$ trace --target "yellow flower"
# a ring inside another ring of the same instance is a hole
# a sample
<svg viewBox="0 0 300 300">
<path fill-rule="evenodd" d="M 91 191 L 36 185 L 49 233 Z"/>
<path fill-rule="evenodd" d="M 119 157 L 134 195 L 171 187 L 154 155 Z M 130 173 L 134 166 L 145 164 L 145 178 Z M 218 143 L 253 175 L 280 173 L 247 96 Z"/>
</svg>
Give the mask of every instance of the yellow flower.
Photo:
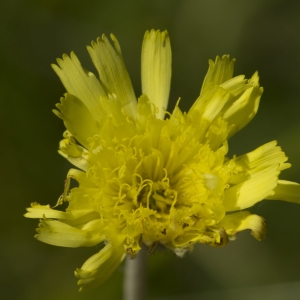
<svg viewBox="0 0 300 300">
<path fill-rule="evenodd" d="M 166 112 L 169 95 L 171 76 L 171 51 L 168 33 L 153 30 L 145 34 L 142 49 L 142 96 L 137 100 L 121 54 L 121 50 L 116 38 L 112 35 L 113 47 L 104 34 L 87 49 L 99 74 L 100 80 L 92 73 L 84 69 L 74 53 L 57 60 L 58 65 L 53 65 L 54 70 L 60 78 L 67 91 L 54 112 L 64 123 L 67 129 L 58 152 L 78 168 L 69 171 L 64 192 L 56 206 L 68 201 L 68 208 L 64 211 L 33 203 L 25 216 L 31 218 L 41 218 L 36 238 L 45 243 L 66 247 L 89 247 L 105 242 L 104 248 L 85 262 L 81 268 L 75 271 L 82 289 L 98 285 L 105 281 L 119 265 L 127 254 L 134 258 L 138 253 L 143 242 L 152 252 L 159 243 L 170 249 L 180 256 L 199 243 L 217 247 L 223 246 L 239 232 L 248 229 L 257 240 L 263 239 L 266 231 L 264 219 L 245 210 L 263 199 L 277 199 L 299 203 L 300 184 L 278 180 L 279 173 L 290 166 L 285 155 L 274 140 L 242 156 L 227 158 L 228 139 L 247 124 L 256 114 L 262 92 L 257 72 L 248 80 L 242 75 L 233 77 L 234 61 L 226 55 L 209 62 L 209 68 L 199 96 L 187 113 L 180 110 L 178 102 L 172 113 Z M 70 189 L 70 179 L 75 179 L 80 186 Z"/>
</svg>

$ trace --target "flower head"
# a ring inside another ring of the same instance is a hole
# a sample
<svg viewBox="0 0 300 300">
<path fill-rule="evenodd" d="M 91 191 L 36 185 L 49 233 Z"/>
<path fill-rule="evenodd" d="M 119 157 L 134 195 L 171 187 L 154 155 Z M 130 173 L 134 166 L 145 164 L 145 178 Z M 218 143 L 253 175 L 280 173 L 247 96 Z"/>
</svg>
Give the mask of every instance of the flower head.
<svg viewBox="0 0 300 300">
<path fill-rule="evenodd" d="M 65 55 L 53 67 L 67 91 L 54 113 L 65 122 L 66 130 L 58 152 L 78 168 L 69 170 L 64 191 L 56 206 L 68 201 L 66 212 L 35 203 L 28 210 L 25 217 L 41 219 L 36 239 L 53 245 L 67 247 L 88 247 L 104 242 L 105 246 L 101 251 L 88 259 L 75 273 L 82 288 L 95 286 L 105 281 L 119 265 L 127 254 L 134 259 L 144 243 L 152 251 L 159 243 L 181 256 L 199 243 L 217 247 L 223 246 L 239 232 L 248 229 L 256 239 L 263 240 L 266 231 L 264 219 L 245 210 L 264 199 L 277 199 L 299 203 L 300 184 L 278 180 L 280 172 L 289 167 L 286 156 L 274 140 L 242 156 L 227 158 L 228 139 L 247 124 L 256 114 L 263 90 L 260 86 L 257 72 L 248 80 L 242 75 L 233 77 L 234 61 L 226 55 L 209 62 L 209 68 L 199 96 L 188 112 L 182 112 L 179 107 L 179 100 L 172 113 L 167 112 L 171 75 L 171 51 L 168 33 L 153 30 L 145 34 L 142 50 L 142 96 L 137 100 L 123 60 L 120 47 L 115 37 L 111 36 L 113 46 L 104 35 L 87 48 L 101 79 L 83 68 L 75 54 Z M 78 181 L 78 186 L 70 189 L 70 179 Z"/>
</svg>

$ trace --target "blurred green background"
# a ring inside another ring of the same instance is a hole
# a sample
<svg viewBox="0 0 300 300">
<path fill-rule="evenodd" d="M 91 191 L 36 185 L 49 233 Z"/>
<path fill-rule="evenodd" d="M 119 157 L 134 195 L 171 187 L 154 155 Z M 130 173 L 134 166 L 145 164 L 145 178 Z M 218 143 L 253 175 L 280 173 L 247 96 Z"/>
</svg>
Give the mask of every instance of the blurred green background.
<svg viewBox="0 0 300 300">
<path fill-rule="evenodd" d="M 197 97 L 208 66 L 207 60 L 217 55 L 228 54 L 237 59 L 235 75 L 244 74 L 249 78 L 258 69 L 265 90 L 258 115 L 247 127 L 232 138 L 229 144 L 231 155 L 245 153 L 264 143 L 276 139 L 286 152 L 293 167 L 283 172 L 282 177 L 289 180 L 300 181 L 299 137 L 300 129 L 300 101 L 299 97 L 300 65 L 300 2 L 283 0 L 264 1 L 260 0 L 209 0 L 132 0 L 122 1 L 112 0 L 74 1 L 52 0 L 7 0 L 0 3 L 1 73 L 0 90 L 1 110 L 1 198 L 0 299 L 121 299 L 123 270 L 122 265 L 105 284 L 94 290 L 79 294 L 73 271 L 90 256 L 99 251 L 99 247 L 75 249 L 60 248 L 40 243 L 33 238 L 39 220 L 24 219 L 25 208 L 33 201 L 54 205 L 62 192 L 65 176 L 71 165 L 56 153 L 64 129 L 63 124 L 51 111 L 64 92 L 64 88 L 50 67 L 57 57 L 74 50 L 86 68 L 95 72 L 85 47 L 103 33 L 114 33 L 121 44 L 123 55 L 137 94 L 140 95 L 140 51 L 144 32 L 148 29 L 166 29 L 170 32 L 173 55 L 173 68 L 172 87 L 169 110 L 181 96 L 181 108 L 187 110 Z M 300 289 L 300 205 L 265 201 L 252 208 L 252 212 L 261 215 L 267 220 L 268 232 L 266 241 L 258 242 L 248 232 L 240 234 L 236 241 L 219 250 L 200 245 L 191 253 L 180 259 L 168 251 L 158 251 L 148 257 L 148 300 L 187 299 L 296 299 Z"/>
</svg>

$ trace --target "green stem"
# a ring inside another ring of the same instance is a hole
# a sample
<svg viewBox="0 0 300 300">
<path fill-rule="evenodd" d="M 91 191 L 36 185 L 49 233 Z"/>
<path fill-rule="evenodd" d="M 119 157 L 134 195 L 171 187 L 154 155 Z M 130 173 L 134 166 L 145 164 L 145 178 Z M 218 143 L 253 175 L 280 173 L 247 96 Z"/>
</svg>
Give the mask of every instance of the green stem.
<svg viewBox="0 0 300 300">
<path fill-rule="evenodd" d="M 124 280 L 123 287 L 123 300 L 144 300 L 146 295 L 146 288 L 147 284 L 146 280 L 147 262 L 147 249 L 143 246 L 137 255 L 136 258 L 132 259 L 128 256 L 126 257 L 125 268 Z"/>
</svg>

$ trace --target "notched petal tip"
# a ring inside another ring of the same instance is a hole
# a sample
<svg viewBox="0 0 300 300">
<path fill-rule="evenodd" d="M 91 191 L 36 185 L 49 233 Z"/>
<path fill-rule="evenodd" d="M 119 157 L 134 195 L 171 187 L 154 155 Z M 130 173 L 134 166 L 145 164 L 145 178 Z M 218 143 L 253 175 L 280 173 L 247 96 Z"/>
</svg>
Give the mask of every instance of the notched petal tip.
<svg viewBox="0 0 300 300">
<path fill-rule="evenodd" d="M 258 71 L 255 71 L 255 72 L 252 76 L 248 81 L 249 83 L 253 83 L 255 85 L 253 86 L 258 85 L 259 85 L 259 76 Z"/>
<path fill-rule="evenodd" d="M 72 51 L 69 55 L 65 53 L 63 54 L 61 58 L 57 58 L 56 60 L 57 64 L 51 64 L 51 65 L 55 72 L 57 69 L 58 68 L 62 70 L 65 68 L 65 63 L 71 60 L 71 61 L 75 60 L 76 62 L 80 62 L 79 61 L 74 51 Z"/>
<path fill-rule="evenodd" d="M 57 110 L 56 109 L 52 109 L 52 111 L 58 118 L 63 119 L 63 115 Z"/>
<path fill-rule="evenodd" d="M 235 59 L 230 59 L 230 55 L 223 55 L 222 57 L 218 56 L 217 55 L 215 61 L 211 60 L 211 59 L 207 62 L 209 62 L 209 68 L 204 80 L 203 83 L 200 93 L 201 96 L 207 89 L 208 89 L 214 86 L 218 86 L 230 79 L 231 79 L 233 75 Z"/>
<path fill-rule="evenodd" d="M 154 38 L 162 35 L 163 36 L 168 36 L 168 31 L 166 30 L 161 31 L 160 29 L 156 30 L 158 29 L 152 29 L 149 31 L 148 29 L 145 33 L 144 37 L 150 38 Z"/>
<path fill-rule="evenodd" d="M 209 59 L 209 64 L 216 65 L 220 64 L 221 63 L 226 64 L 227 66 L 235 63 L 236 59 L 234 58 L 231 59 L 229 54 L 225 54 L 221 56 L 219 55 L 216 56 L 215 61 L 214 61 L 211 59 Z"/>
<path fill-rule="evenodd" d="M 161 43 L 159 44 L 163 47 L 162 48 L 170 47 L 170 41 L 169 34 L 167 30 L 162 31 L 160 30 L 156 30 L 152 29 L 151 31 L 146 31 L 145 35 L 144 36 L 144 43 L 146 42 L 157 43 Z"/>
<path fill-rule="evenodd" d="M 121 48 L 119 43 L 117 39 L 114 34 L 110 34 L 110 37 L 113 42 L 114 46 L 115 49 L 119 56 L 122 56 Z"/>
</svg>

